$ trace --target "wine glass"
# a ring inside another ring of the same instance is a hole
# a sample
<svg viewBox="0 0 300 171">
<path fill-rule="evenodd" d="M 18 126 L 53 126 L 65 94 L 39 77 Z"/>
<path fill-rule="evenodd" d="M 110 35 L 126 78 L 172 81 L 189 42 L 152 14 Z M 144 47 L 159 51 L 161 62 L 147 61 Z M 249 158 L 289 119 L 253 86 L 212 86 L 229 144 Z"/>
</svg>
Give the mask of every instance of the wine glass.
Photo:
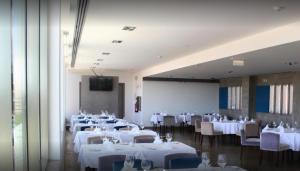
<svg viewBox="0 0 300 171">
<path fill-rule="evenodd" d="M 151 161 L 149 160 L 142 160 L 141 165 L 142 169 L 145 171 L 147 171 L 151 169 Z"/>
<path fill-rule="evenodd" d="M 142 123 L 140 126 L 143 131 L 145 126 L 143 124 Z"/>
<path fill-rule="evenodd" d="M 111 140 L 114 142 L 112 143 L 116 144 L 117 144 L 117 143 L 119 140 L 115 138 Z"/>
<path fill-rule="evenodd" d="M 126 155 L 125 161 L 124 162 L 124 166 L 128 168 L 133 168 L 135 160 L 135 157 L 130 155 Z"/>
<path fill-rule="evenodd" d="M 166 138 L 167 142 L 171 142 L 172 138 L 172 134 L 171 133 L 167 133 L 166 136 Z"/>
<path fill-rule="evenodd" d="M 203 165 L 205 166 L 205 168 L 209 165 L 210 161 L 209 157 L 207 152 L 202 152 L 201 156 Z"/>
<path fill-rule="evenodd" d="M 226 163 L 226 158 L 225 154 L 219 154 L 218 157 L 218 162 L 217 160 L 218 165 L 222 168 L 225 168 L 227 161 Z"/>
</svg>

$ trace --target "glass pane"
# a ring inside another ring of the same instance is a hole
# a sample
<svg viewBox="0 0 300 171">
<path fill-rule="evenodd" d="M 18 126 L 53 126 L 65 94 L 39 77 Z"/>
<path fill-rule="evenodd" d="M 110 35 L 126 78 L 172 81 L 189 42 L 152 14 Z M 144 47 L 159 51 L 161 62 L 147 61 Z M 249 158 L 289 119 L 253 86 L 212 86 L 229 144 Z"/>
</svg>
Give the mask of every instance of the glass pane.
<svg viewBox="0 0 300 171">
<path fill-rule="evenodd" d="M 14 171 L 22 171 L 26 170 L 27 156 L 27 144 L 26 121 L 26 53 L 25 49 L 26 45 L 25 33 L 26 33 L 25 24 L 25 1 L 13 0 L 12 7 L 12 73 L 13 101 L 13 139 L 14 161 Z"/>
<path fill-rule="evenodd" d="M 274 100 L 275 96 L 274 98 L 275 94 L 275 87 L 276 86 L 272 85 L 270 87 L 270 97 L 269 102 L 270 100 L 269 107 L 269 111 L 270 113 L 274 113 Z"/>
<path fill-rule="evenodd" d="M 275 93 L 276 98 L 275 103 L 276 104 L 275 107 L 275 112 L 277 113 L 281 113 L 281 87 L 283 86 L 279 85 L 276 85 L 276 93 L 275 91 L 276 95 Z"/>
<path fill-rule="evenodd" d="M 288 114 L 288 110 L 289 104 L 288 106 L 289 96 L 289 85 L 283 85 L 282 100 L 282 113 L 284 114 Z"/>
<path fill-rule="evenodd" d="M 293 101 L 294 103 L 293 98 L 293 91 L 294 89 L 292 83 L 290 86 L 290 92 L 289 99 L 290 97 L 289 102 L 289 114 L 292 114 L 293 112 Z"/>
</svg>

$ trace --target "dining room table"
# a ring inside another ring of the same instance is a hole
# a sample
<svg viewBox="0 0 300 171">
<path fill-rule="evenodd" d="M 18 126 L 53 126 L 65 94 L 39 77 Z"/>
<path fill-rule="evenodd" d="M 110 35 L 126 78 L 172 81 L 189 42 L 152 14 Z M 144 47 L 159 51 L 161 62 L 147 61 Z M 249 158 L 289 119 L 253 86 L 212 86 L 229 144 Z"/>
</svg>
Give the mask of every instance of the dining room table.
<svg viewBox="0 0 300 171">
<path fill-rule="evenodd" d="M 79 152 L 81 146 L 87 144 L 88 144 L 88 138 L 98 136 L 109 136 L 119 140 L 120 143 L 133 143 L 134 139 L 135 136 L 148 135 L 155 137 L 159 135 L 155 132 L 151 130 L 141 130 L 137 129 L 127 130 L 122 130 L 118 131 L 114 129 L 113 131 L 97 131 L 99 130 L 91 131 L 78 131 L 74 139 L 74 152 L 77 153 Z"/>
<path fill-rule="evenodd" d="M 98 165 L 98 161 L 99 157 L 103 156 L 116 155 L 129 155 L 133 156 L 137 159 L 151 160 L 153 162 L 153 166 L 159 168 L 164 168 L 164 159 L 166 155 L 178 153 L 192 153 L 197 154 L 196 149 L 180 142 L 165 142 L 163 143 L 129 143 L 131 144 L 126 143 L 112 144 L 113 143 L 107 144 L 86 144 L 81 146 L 78 156 L 78 160 L 80 164 L 82 171 L 83 171 L 88 167 L 97 169 Z"/>
</svg>

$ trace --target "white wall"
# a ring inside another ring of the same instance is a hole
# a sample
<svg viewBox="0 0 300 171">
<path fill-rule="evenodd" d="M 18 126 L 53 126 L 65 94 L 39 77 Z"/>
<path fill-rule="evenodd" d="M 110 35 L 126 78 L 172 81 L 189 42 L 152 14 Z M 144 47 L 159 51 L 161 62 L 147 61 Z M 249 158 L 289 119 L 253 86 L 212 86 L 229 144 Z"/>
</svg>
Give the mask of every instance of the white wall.
<svg viewBox="0 0 300 171">
<path fill-rule="evenodd" d="M 219 84 L 213 83 L 193 83 L 175 82 L 153 81 L 143 81 L 143 93 L 142 104 L 143 122 L 145 126 L 151 126 L 150 119 L 151 115 L 156 112 L 161 112 L 161 111 L 176 115 L 185 112 L 196 112 L 198 113 L 217 112 L 219 107 Z"/>
<path fill-rule="evenodd" d="M 66 91 L 65 89 L 66 97 L 66 112 L 65 116 L 67 121 L 69 121 L 71 117 L 71 115 L 76 114 L 78 113 L 80 109 L 79 104 L 79 83 L 81 80 L 81 75 L 76 74 L 69 72 L 71 71 L 66 71 Z"/>
</svg>

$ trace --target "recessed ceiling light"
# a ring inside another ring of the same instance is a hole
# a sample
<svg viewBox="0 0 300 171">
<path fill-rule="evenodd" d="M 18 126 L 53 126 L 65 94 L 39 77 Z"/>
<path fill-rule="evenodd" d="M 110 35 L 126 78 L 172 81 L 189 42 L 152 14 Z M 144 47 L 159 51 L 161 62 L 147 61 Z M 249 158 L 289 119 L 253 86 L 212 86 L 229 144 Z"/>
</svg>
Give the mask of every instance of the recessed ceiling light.
<svg viewBox="0 0 300 171">
<path fill-rule="evenodd" d="M 105 60 L 100 58 L 98 59 L 96 60 L 98 61 L 103 61 Z"/>
<path fill-rule="evenodd" d="M 113 40 L 112 43 L 114 43 L 119 44 L 123 42 L 122 40 Z"/>
<path fill-rule="evenodd" d="M 228 71 L 229 74 L 233 73 L 233 71 Z"/>
<path fill-rule="evenodd" d="M 158 56 L 159 59 L 162 59 L 164 57 L 162 56 Z"/>
<path fill-rule="evenodd" d="M 244 66 L 245 65 L 245 61 L 243 60 L 239 60 L 235 59 L 237 60 L 233 60 L 233 66 Z"/>
<path fill-rule="evenodd" d="M 110 55 L 112 53 L 108 52 L 102 52 L 102 55 Z"/>
<path fill-rule="evenodd" d="M 125 26 L 121 29 L 123 30 L 128 31 L 133 31 L 137 28 L 134 26 Z"/>
<path fill-rule="evenodd" d="M 93 64 L 95 65 L 99 65 L 101 64 L 97 62 L 95 63 Z"/>
<path fill-rule="evenodd" d="M 295 62 L 289 61 L 291 62 L 285 62 L 285 64 L 290 66 L 294 66 L 298 64 L 298 62 L 294 61 Z"/>
<path fill-rule="evenodd" d="M 283 6 L 273 6 L 273 10 L 279 12 L 285 9 L 285 7 Z"/>
</svg>

